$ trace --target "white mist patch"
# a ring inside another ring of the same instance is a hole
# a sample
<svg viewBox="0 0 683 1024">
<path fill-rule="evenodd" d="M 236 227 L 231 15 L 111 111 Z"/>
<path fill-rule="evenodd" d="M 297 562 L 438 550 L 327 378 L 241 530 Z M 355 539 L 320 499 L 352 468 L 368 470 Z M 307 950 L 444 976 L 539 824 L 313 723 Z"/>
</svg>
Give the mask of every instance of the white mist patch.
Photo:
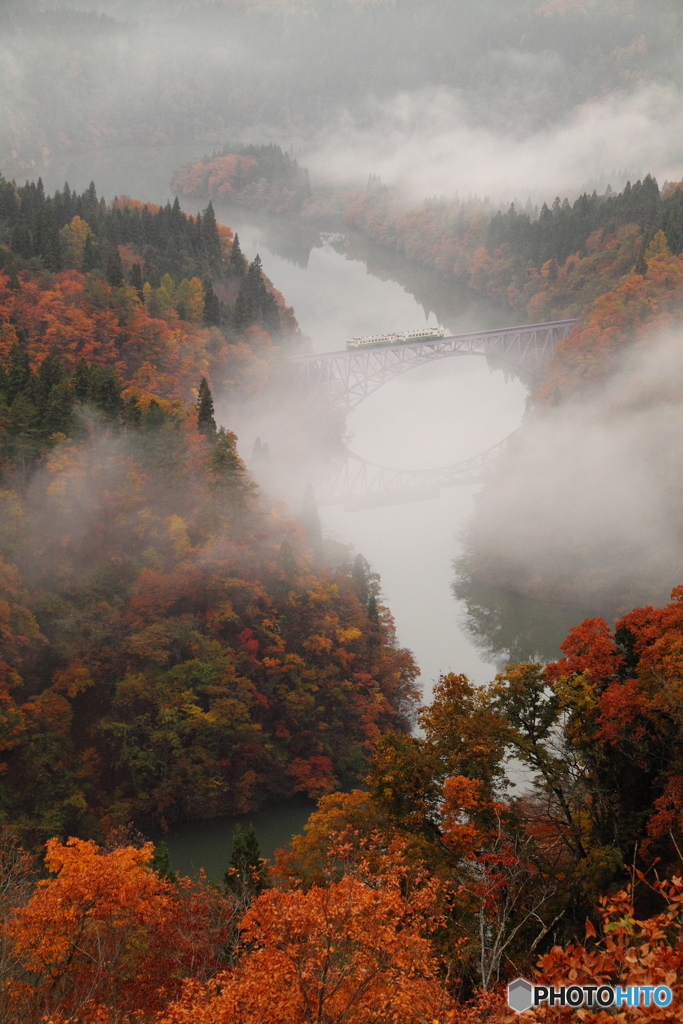
<svg viewBox="0 0 683 1024">
<path fill-rule="evenodd" d="M 540 411 L 525 424 L 482 494 L 467 534 L 474 551 L 472 566 L 475 575 L 484 581 L 542 601 L 561 604 L 582 603 L 605 611 L 665 600 L 673 586 L 683 582 L 683 480 L 680 469 L 683 452 L 683 338 L 680 334 L 642 344 L 628 354 L 621 369 L 604 389 L 587 401 L 564 403 L 560 408 Z"/>
<path fill-rule="evenodd" d="M 512 124 L 507 132 L 483 125 L 461 96 L 447 89 L 403 92 L 387 103 L 371 102 L 362 120 L 348 113 L 328 131 L 306 161 L 314 175 L 335 181 L 362 180 L 370 173 L 378 174 L 384 183 L 399 186 L 415 200 L 428 195 L 479 195 L 497 199 L 530 196 L 535 199 L 575 193 L 584 183 L 620 168 L 645 168 L 660 179 L 678 180 L 683 174 L 683 106 L 678 88 L 652 82 L 629 93 L 618 91 L 576 106 L 560 123 L 520 136 Z"/>
<path fill-rule="evenodd" d="M 398 377 L 365 400 L 349 417 L 350 447 L 357 455 L 379 464 L 402 469 L 425 469 L 451 465 L 479 454 L 499 443 L 511 432 L 510 423 L 517 427 L 524 415 L 527 393 L 525 386 L 518 379 L 506 380 L 502 370 L 491 370 L 482 356 L 456 356 L 427 364 Z"/>
</svg>

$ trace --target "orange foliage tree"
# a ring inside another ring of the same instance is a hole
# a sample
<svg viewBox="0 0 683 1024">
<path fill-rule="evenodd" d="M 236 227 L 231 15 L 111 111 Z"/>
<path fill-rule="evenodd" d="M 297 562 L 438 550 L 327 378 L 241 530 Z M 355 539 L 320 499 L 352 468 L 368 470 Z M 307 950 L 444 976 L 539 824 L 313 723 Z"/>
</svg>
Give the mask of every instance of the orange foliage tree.
<svg viewBox="0 0 683 1024">
<path fill-rule="evenodd" d="M 117 1020 L 134 1013 L 148 1013 L 161 1006 L 180 989 L 182 978 L 201 977 L 216 968 L 216 957 L 230 916 L 226 901 L 205 886 L 192 889 L 187 879 L 173 885 L 150 868 L 153 846 L 115 848 L 107 853 L 91 842 L 71 838 L 64 846 L 56 838 L 47 842 L 46 867 L 55 877 L 39 881 L 28 902 L 17 910 L 7 928 L 17 969 L 4 985 L 9 1019 L 38 1022 L 48 1013 L 75 1020 L 88 1019 L 104 1007 Z M 222 911 L 224 922 L 213 928 Z"/>
<path fill-rule="evenodd" d="M 181 999 L 159 1015 L 158 1024 L 255 1024 L 267 1021 L 290 1024 L 420 1024 L 438 1018 L 444 1021 L 451 1003 L 437 979 L 437 962 L 424 931 L 438 926 L 438 917 L 425 921 L 435 901 L 433 884 L 404 895 L 400 878 L 376 879 L 348 876 L 326 887 L 314 886 L 305 892 L 271 889 L 257 898 L 241 922 L 244 950 L 236 967 L 217 976 L 209 985 L 190 983 Z"/>
</svg>

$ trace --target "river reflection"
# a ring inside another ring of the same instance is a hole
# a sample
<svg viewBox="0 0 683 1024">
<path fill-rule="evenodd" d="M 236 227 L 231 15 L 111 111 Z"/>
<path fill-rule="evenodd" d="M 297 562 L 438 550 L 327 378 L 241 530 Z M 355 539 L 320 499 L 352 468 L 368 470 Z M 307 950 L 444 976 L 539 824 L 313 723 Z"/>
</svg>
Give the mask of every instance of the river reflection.
<svg viewBox="0 0 683 1024">
<path fill-rule="evenodd" d="M 454 601 L 452 561 L 460 556 L 459 530 L 474 510 L 475 486 L 443 491 L 438 500 L 348 513 L 338 506 L 320 509 L 323 523 L 340 541 L 354 544 L 382 576 L 385 598 L 396 618 L 399 642 L 413 650 L 420 666 L 426 698 L 440 672 L 463 671 L 480 683 L 487 681 L 506 657 L 552 652 L 558 631 L 540 626 L 546 610 L 539 609 L 539 635 L 534 637 L 533 618 L 519 611 L 525 626 L 515 635 L 515 596 L 499 594 L 489 616 L 462 591 Z M 349 336 L 442 324 L 453 334 L 505 325 L 511 314 L 352 232 L 324 231 L 299 219 L 268 217 L 216 202 L 217 218 L 239 232 L 242 248 L 250 259 L 259 253 L 266 273 L 292 306 L 314 352 L 340 349 Z M 455 358 L 424 366 L 390 383 L 361 405 L 349 418 L 349 443 L 356 453 L 381 464 L 406 468 L 422 468 L 445 465 L 481 452 L 517 429 L 523 416 L 527 392 L 521 380 L 491 370 L 484 360 Z M 63 156 L 41 169 L 47 189 L 55 189 L 66 178 L 80 190 L 95 176 L 98 191 L 108 197 L 124 193 L 162 203 L 172 198 L 167 185 L 178 165 L 193 155 L 188 147 L 173 146 L 151 150 L 127 150 Z M 261 425 L 241 420 L 237 423 L 240 453 L 248 460 Z M 204 207 L 206 201 L 183 199 L 182 207 L 191 214 Z M 500 605 L 507 609 L 505 630 L 486 628 L 499 619 Z M 510 637 L 510 651 L 501 648 L 502 638 Z"/>
</svg>

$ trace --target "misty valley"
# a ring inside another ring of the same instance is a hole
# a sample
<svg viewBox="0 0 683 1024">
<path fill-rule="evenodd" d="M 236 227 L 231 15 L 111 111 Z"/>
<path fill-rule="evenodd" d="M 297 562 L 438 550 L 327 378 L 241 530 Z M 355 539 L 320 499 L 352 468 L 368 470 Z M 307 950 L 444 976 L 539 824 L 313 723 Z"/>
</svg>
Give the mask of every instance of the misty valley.
<svg viewBox="0 0 683 1024">
<path fill-rule="evenodd" d="M 681 1021 L 683 1014 L 683 154 L 681 143 L 683 12 L 668 0 L 180 0 L 88 0 L 56 6 L 37 0 L 5 0 L 0 18 L 0 1019 L 8 1024 L 424 1024 L 561 1024 L 579 1014 L 586 1024 Z"/>
</svg>

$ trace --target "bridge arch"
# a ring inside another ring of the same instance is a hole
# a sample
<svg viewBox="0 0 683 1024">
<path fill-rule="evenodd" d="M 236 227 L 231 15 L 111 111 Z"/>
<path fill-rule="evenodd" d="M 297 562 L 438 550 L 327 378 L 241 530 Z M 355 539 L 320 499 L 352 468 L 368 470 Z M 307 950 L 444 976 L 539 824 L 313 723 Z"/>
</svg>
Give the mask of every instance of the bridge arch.
<svg viewBox="0 0 683 1024">
<path fill-rule="evenodd" d="M 500 362 L 538 377 L 543 365 L 553 353 L 557 342 L 567 337 L 578 319 L 556 321 L 377 347 L 360 348 L 297 357 L 299 381 L 309 393 L 325 391 L 349 412 L 386 383 L 413 368 L 437 359 L 474 354 Z M 437 497 L 441 488 L 479 482 L 509 439 L 510 435 L 501 442 L 472 458 L 432 470 L 399 470 L 377 464 L 348 451 L 345 459 L 315 491 L 319 505 L 344 504 L 348 511 Z"/>
<path fill-rule="evenodd" d="M 552 354 L 557 342 L 567 336 L 578 320 L 570 319 L 545 323 L 520 326 L 392 345 L 345 350 L 296 357 L 299 382 L 309 393 L 325 391 L 348 412 L 390 380 L 424 363 L 453 356 L 474 354 L 505 363 L 511 367 L 538 376 L 543 365 Z"/>
</svg>

